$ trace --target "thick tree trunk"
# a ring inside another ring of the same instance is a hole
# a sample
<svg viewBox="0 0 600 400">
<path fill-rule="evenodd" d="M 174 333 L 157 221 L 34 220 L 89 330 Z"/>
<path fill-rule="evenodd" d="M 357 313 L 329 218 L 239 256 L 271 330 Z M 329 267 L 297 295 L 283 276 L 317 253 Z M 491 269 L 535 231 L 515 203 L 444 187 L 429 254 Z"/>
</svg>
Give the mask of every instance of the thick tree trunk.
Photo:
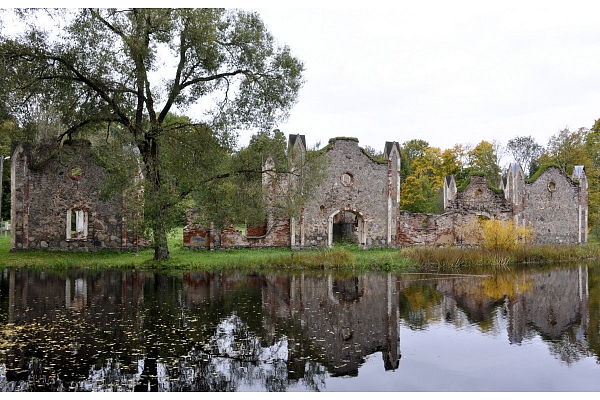
<svg viewBox="0 0 600 400">
<path fill-rule="evenodd" d="M 154 256 L 154 260 L 164 260 L 169 258 L 169 252 L 167 240 L 167 215 L 166 211 L 168 207 L 167 200 L 164 194 L 162 184 L 159 165 L 159 146 L 155 139 L 157 135 L 155 131 L 153 135 L 147 135 L 143 154 L 147 172 L 148 192 L 147 192 L 145 209 L 149 218 L 150 218 L 153 238 Z"/>
<path fill-rule="evenodd" d="M 158 216 L 153 228 L 154 244 L 154 260 L 164 260 L 169 258 L 169 252 L 167 240 L 167 234 L 165 229 L 160 216 Z"/>
</svg>

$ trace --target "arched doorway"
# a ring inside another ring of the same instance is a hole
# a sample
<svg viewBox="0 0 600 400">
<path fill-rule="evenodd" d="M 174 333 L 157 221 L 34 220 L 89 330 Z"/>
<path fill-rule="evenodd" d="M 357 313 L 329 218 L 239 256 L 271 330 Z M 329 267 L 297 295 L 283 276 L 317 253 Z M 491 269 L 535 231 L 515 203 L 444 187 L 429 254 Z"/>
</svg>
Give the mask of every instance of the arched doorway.
<svg viewBox="0 0 600 400">
<path fill-rule="evenodd" d="M 359 247 L 364 247 L 366 243 L 366 236 L 365 221 L 362 213 L 354 209 L 348 207 L 344 207 L 338 210 L 337 210 L 328 217 L 328 247 L 332 247 L 333 243 L 342 242 L 346 241 L 351 242 L 358 243 Z"/>
</svg>

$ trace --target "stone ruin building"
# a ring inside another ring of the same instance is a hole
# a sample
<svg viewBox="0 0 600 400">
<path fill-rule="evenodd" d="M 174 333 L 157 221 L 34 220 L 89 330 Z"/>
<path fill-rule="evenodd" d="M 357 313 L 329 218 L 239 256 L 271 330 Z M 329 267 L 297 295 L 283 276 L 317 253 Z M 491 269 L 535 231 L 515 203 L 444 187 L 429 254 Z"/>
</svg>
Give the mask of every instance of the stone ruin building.
<svg viewBox="0 0 600 400">
<path fill-rule="evenodd" d="M 570 178 L 559 167 L 549 166 L 538 172 L 533 179 L 526 179 L 520 166 L 511 164 L 500 189 L 489 187 L 484 176 L 474 175 L 458 188 L 454 177 L 448 175 L 444 182 L 444 212 L 440 214 L 410 213 L 399 209 L 400 195 L 400 145 L 396 142 L 386 142 L 382 159 L 375 159 L 361 148 L 356 138 L 333 138 L 322 151 L 329 159 L 326 177 L 317 189 L 312 199 L 304 205 L 298 218 L 268 219 L 263 226 L 246 228 L 244 233 L 232 227 L 220 230 L 195 224 L 194 212 L 188 213 L 183 235 L 184 247 L 194 249 L 285 247 L 299 249 L 332 247 L 333 243 L 347 241 L 357 243 L 361 248 L 415 245 L 477 245 L 469 231 L 482 217 L 513 221 L 518 225 L 528 226 L 534 231 L 533 243 L 586 243 L 588 236 L 588 185 L 584 166 L 577 166 Z M 126 200 L 134 193 L 124 193 L 107 200 L 100 200 L 99 193 L 108 172 L 98 163 L 88 142 L 71 141 L 65 143 L 60 157 L 50 156 L 37 161 L 21 144 L 13 153 L 11 165 L 12 204 L 11 217 L 11 250 L 67 250 L 134 249 L 141 244 L 138 231 L 141 215 L 141 201 Z M 289 135 L 289 145 L 296 155 L 307 151 L 304 135 Z M 294 182 L 286 182 L 278 191 L 293 190 Z M 263 184 L 271 185 L 268 174 L 263 174 Z M 140 169 L 135 178 L 142 179 Z"/>
<path fill-rule="evenodd" d="M 516 226 L 528 226 L 533 232 L 532 243 L 540 244 L 557 243 L 571 244 L 588 242 L 588 202 L 587 193 L 588 185 L 584 166 L 576 166 L 571 179 L 557 166 L 545 166 L 531 179 L 525 179 L 522 168 L 517 164 L 511 164 L 503 180 L 501 189 L 490 187 L 483 175 L 472 175 L 459 191 L 453 176 L 447 176 L 444 183 L 444 214 L 415 214 L 399 211 L 397 245 L 449 245 L 476 244 L 476 240 L 468 235 L 470 228 L 481 218 L 493 218 L 505 221 L 512 219 Z"/>
<path fill-rule="evenodd" d="M 481 175 L 472 175 L 459 189 L 453 176 L 446 177 L 444 184 L 444 212 L 440 214 L 410 213 L 399 209 L 400 195 L 400 145 L 396 142 L 386 142 L 382 161 L 377 161 L 362 149 L 355 138 L 333 138 L 324 150 L 330 161 L 326 178 L 316 191 L 314 197 L 302 208 L 300 217 L 281 220 L 270 220 L 258 230 L 249 228 L 246 235 L 232 227 L 219 231 L 194 224 L 193 214 L 188 215 L 188 224 L 184 229 L 184 247 L 195 249 L 278 247 L 305 248 L 326 248 L 339 241 L 352 241 L 362 248 L 377 247 L 394 247 L 410 245 L 475 245 L 477 240 L 469 233 L 482 217 L 503 220 L 513 220 L 515 225 L 529 226 L 534 232 L 533 243 L 587 243 L 588 225 L 587 179 L 584 166 L 577 166 L 570 178 L 559 167 L 547 166 L 532 179 L 525 179 L 521 166 L 511 163 L 500 189 L 492 188 Z M 289 145 L 297 151 L 307 151 L 304 135 L 289 135 Z"/>
<path fill-rule="evenodd" d="M 128 195 L 136 196 L 136 193 L 123 193 L 106 200 L 100 200 L 100 189 L 105 182 L 107 171 L 97 161 L 89 142 L 81 140 L 64 141 L 61 151 L 39 156 L 35 156 L 22 145 L 16 146 L 11 159 L 11 251 L 20 250 L 64 250 L 75 251 L 120 250 L 133 249 L 140 245 L 137 231 L 141 210 L 131 206 L 139 207 L 140 201 L 126 201 Z M 141 179 L 141 169 L 135 175 L 135 179 Z"/>
<path fill-rule="evenodd" d="M 299 217 L 275 221 L 269 221 L 261 232 L 251 232 L 249 228 L 246 236 L 232 228 L 218 231 L 194 224 L 193 215 L 188 216 L 189 223 L 184 229 L 184 246 L 188 248 L 210 249 L 217 248 L 248 247 L 265 247 L 318 248 L 331 246 L 334 241 L 349 240 L 357 243 L 362 247 L 382 247 L 395 245 L 397 216 L 400 194 L 400 148 L 397 142 L 386 142 L 383 162 L 375 160 L 358 145 L 358 140 L 353 138 L 336 138 L 330 140 L 324 151 L 330 161 L 326 178 L 317 189 L 314 198 L 304 206 Z M 306 151 L 306 144 L 304 135 L 290 135 L 289 145 L 297 155 Z M 264 179 L 268 179 L 268 175 L 264 173 Z"/>
</svg>

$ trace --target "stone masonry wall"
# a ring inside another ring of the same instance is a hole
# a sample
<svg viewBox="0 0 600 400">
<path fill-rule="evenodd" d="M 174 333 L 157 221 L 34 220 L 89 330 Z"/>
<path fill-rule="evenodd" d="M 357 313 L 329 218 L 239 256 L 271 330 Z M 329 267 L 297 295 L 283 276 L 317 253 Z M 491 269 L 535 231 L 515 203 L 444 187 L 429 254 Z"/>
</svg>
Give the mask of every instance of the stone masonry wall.
<svg viewBox="0 0 600 400">
<path fill-rule="evenodd" d="M 451 201 L 445 211 L 466 211 L 485 216 L 489 218 L 495 217 L 496 219 L 506 220 L 512 217 L 512 204 L 504 197 L 503 193 L 498 193 L 489 187 L 484 176 L 472 175 L 469 184 L 461 191 L 457 191 L 455 200 Z"/>
<path fill-rule="evenodd" d="M 526 197 L 526 205 L 523 215 L 526 224 L 532 227 L 535 236 L 533 240 L 534 243 L 578 243 L 578 207 L 579 185 L 575 183 L 559 168 L 551 166 L 546 169 L 536 180 L 525 185 Z"/>
<path fill-rule="evenodd" d="M 258 248 L 281 247 L 290 247 L 290 225 L 289 220 L 276 221 L 269 227 L 251 228 L 247 228 L 247 236 L 233 226 L 219 231 L 210 229 L 198 224 L 192 223 L 193 219 L 193 214 L 189 214 L 188 223 L 184 228 L 183 233 L 183 247 L 190 249 L 203 249 L 208 250 L 213 249 L 226 248 L 230 249 L 237 248 Z"/>
<path fill-rule="evenodd" d="M 396 245 L 473 245 L 478 242 L 473 234 L 474 227 L 478 222 L 478 215 L 505 220 L 512 218 L 512 206 L 502 193 L 498 193 L 488 186 L 485 177 L 475 175 L 470 177 L 470 181 L 463 191 L 453 191 L 447 200 L 446 212 L 442 214 L 409 213 L 404 211 L 399 211 L 396 239 Z"/>
<path fill-rule="evenodd" d="M 132 227 L 128 227 L 123 216 L 124 200 L 120 195 L 106 201 L 99 200 L 100 188 L 104 182 L 106 171 L 96 163 L 89 144 L 85 142 L 73 142 L 72 145 L 65 144 L 60 152 L 50 156 L 43 160 L 35 160 L 36 166 L 30 155 L 20 146 L 16 148 L 12 158 L 12 215 L 11 250 L 57 250 L 86 251 L 133 248 L 135 242 Z M 68 223 L 69 219 L 73 219 L 72 224 Z"/>
<path fill-rule="evenodd" d="M 360 216 L 363 220 L 365 231 L 363 235 L 365 242 L 360 244 L 368 246 L 386 246 L 388 222 L 388 162 L 377 162 L 364 153 L 358 144 L 358 140 L 354 139 L 337 138 L 332 140 L 327 150 L 327 154 L 331 161 L 326 178 L 317 190 L 313 199 L 305 206 L 303 218 L 304 230 L 304 247 L 326 247 L 328 243 L 328 229 L 329 217 L 340 211 L 348 211 Z M 392 222 L 395 224 L 397 205 L 394 198 Z"/>
<path fill-rule="evenodd" d="M 396 237 L 396 244 L 401 246 L 418 245 L 433 245 L 437 246 L 452 245 L 473 245 L 477 243 L 472 233 L 472 226 L 478 222 L 477 214 L 461 211 L 453 211 L 442 214 L 411 213 L 404 211 L 399 212 Z"/>
<path fill-rule="evenodd" d="M 535 233 L 534 243 L 578 243 L 587 241 L 587 182 L 584 169 L 579 167 L 580 184 L 571 180 L 559 168 L 549 167 L 533 182 L 526 183 L 522 169 L 517 165 L 511 165 L 503 182 L 503 190 L 492 189 L 487 183 L 485 176 L 472 175 L 464 188 L 458 190 L 454 177 L 446 177 L 444 189 L 445 212 L 441 214 L 413 214 L 399 210 L 399 155 L 393 142 L 386 143 L 386 161 L 375 161 L 360 148 L 356 138 L 333 138 L 325 150 L 330 160 L 327 176 L 310 201 L 302 208 L 300 219 L 292 220 L 261 237 L 250 240 L 234 230 L 227 230 L 213 237 L 211 246 L 209 231 L 204 228 L 191 226 L 184 231 L 184 246 L 191 248 L 290 246 L 294 248 L 325 248 L 337 237 L 351 238 L 359 243 L 359 247 L 374 247 L 416 245 L 477 245 L 475 232 L 481 216 L 506 221 L 512 219 L 517 225 L 529 225 Z M 292 135 L 290 142 L 298 146 L 305 139 Z M 339 227 L 342 216 L 347 224 Z"/>
</svg>

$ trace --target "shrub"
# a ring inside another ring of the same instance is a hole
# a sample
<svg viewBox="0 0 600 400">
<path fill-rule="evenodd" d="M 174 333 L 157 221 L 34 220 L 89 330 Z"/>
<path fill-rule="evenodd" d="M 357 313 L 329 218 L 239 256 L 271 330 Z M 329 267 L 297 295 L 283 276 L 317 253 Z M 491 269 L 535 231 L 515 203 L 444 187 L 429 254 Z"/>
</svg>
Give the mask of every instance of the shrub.
<svg viewBox="0 0 600 400">
<path fill-rule="evenodd" d="M 508 221 L 502 221 L 495 219 L 491 219 L 489 220 L 481 221 L 481 230 L 482 246 L 487 249 L 492 250 L 514 250 L 519 246 L 526 243 L 532 239 L 533 235 L 531 228 L 520 225 L 521 226 L 516 226 L 512 220 Z"/>
</svg>

